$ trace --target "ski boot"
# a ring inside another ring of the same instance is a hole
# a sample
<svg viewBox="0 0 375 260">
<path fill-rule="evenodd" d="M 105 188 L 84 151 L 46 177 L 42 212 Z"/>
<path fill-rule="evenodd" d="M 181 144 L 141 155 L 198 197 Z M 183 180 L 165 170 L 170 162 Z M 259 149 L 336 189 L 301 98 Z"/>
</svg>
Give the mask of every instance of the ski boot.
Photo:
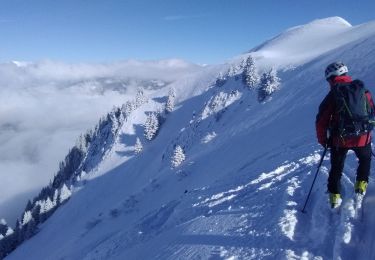
<svg viewBox="0 0 375 260">
<path fill-rule="evenodd" d="M 329 194 L 329 200 L 331 208 L 334 209 L 338 208 L 341 205 L 342 201 L 341 196 L 340 194 L 330 193 Z"/>
<path fill-rule="evenodd" d="M 362 195 L 365 195 L 368 184 L 366 181 L 356 181 L 355 186 L 355 193 L 358 193 Z"/>
</svg>

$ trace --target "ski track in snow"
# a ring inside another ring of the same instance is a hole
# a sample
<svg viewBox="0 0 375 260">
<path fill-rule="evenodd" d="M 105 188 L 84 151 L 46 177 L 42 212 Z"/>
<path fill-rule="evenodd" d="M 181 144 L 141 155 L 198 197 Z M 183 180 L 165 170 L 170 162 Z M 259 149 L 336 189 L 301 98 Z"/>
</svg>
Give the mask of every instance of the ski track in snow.
<svg viewBox="0 0 375 260">
<path fill-rule="evenodd" d="M 329 209 L 327 197 L 323 189 L 328 173 L 327 168 L 323 167 L 320 179 L 320 187 L 313 192 L 315 197 L 308 207 L 309 213 L 303 215 L 300 211 L 305 193 L 301 189 L 301 181 L 308 181 L 311 174 L 303 176 L 306 172 L 318 163 L 319 153 L 305 157 L 295 162 L 285 163 L 273 171 L 262 174 L 257 178 L 243 185 L 217 193 L 206 198 L 199 197 L 200 201 L 192 205 L 197 208 L 206 206 L 208 211 L 205 217 L 194 220 L 187 231 L 194 232 L 194 236 L 201 229 L 202 234 L 213 234 L 212 238 L 207 238 L 202 241 L 211 244 L 217 234 L 223 237 L 221 243 L 230 245 L 233 241 L 233 246 L 221 247 L 219 256 L 224 259 L 232 257 L 255 259 L 262 259 L 268 256 L 278 256 L 289 259 L 345 259 L 350 252 L 348 248 L 353 247 L 353 237 L 356 233 L 355 227 L 358 221 L 354 215 L 354 202 L 350 196 L 346 196 L 339 214 Z M 268 206 L 279 205 L 272 210 L 282 211 L 281 217 L 267 218 L 268 223 L 262 224 L 262 219 L 269 210 Z M 278 198 L 266 197 L 267 189 L 275 189 L 284 190 L 284 197 Z M 192 254 L 191 248 L 184 253 L 186 257 L 201 258 L 206 258 L 208 255 L 201 255 L 202 249 L 196 250 L 200 253 L 196 255 Z M 343 187 L 347 190 L 353 189 L 353 184 L 348 177 L 343 176 Z M 287 249 L 279 249 L 268 246 L 276 244 L 289 245 Z M 273 222 L 277 222 L 280 233 L 273 230 L 268 230 L 267 226 L 275 227 Z M 259 245 L 259 240 L 251 237 L 264 237 L 267 242 Z M 311 242 L 314 249 L 307 249 L 303 246 Z M 257 196 L 254 207 L 250 207 L 253 196 Z M 304 224 L 311 226 L 310 232 L 306 233 Z M 230 215 L 230 223 L 224 219 L 226 215 Z M 264 196 L 263 203 L 259 203 L 259 196 Z M 251 247 L 252 240 L 258 247 Z M 233 238 L 233 234 L 238 233 L 239 237 Z M 241 205 L 237 208 L 233 208 L 233 205 Z M 233 223 L 235 218 L 239 222 Z M 191 240 L 198 239 L 191 236 Z M 177 254 L 181 255 L 180 248 Z M 245 246 L 251 246 L 250 250 Z"/>
<path fill-rule="evenodd" d="M 301 213 L 301 207 L 307 191 L 301 188 L 303 182 L 311 182 L 320 153 L 316 152 L 293 162 L 285 162 L 274 170 L 260 174 L 257 178 L 251 180 L 246 174 L 242 175 L 237 186 L 229 187 L 220 184 L 191 191 L 179 201 L 171 201 L 159 209 L 144 216 L 132 229 L 119 232 L 99 242 L 83 259 L 122 259 L 122 252 L 135 250 L 137 255 L 143 253 L 136 250 L 141 243 L 157 244 L 156 259 L 265 259 L 269 258 L 302 259 L 344 259 L 342 253 L 350 253 L 352 238 L 355 233 L 354 227 L 356 223 L 353 213 L 354 201 L 350 198 L 345 198 L 339 214 L 330 210 L 324 188 L 327 175 L 327 168 L 323 166 L 310 202 L 307 207 L 307 213 Z M 118 217 L 131 212 L 133 208 L 138 208 L 135 196 L 128 199 L 124 202 L 126 210 L 116 214 L 108 213 Z M 354 186 L 349 178 L 343 177 L 343 186 L 347 191 Z M 311 244 L 311 248 L 305 248 L 306 244 Z M 270 213 L 275 215 L 265 217 Z M 283 244 L 283 249 L 277 246 Z M 166 244 L 159 243 L 166 240 Z"/>
</svg>

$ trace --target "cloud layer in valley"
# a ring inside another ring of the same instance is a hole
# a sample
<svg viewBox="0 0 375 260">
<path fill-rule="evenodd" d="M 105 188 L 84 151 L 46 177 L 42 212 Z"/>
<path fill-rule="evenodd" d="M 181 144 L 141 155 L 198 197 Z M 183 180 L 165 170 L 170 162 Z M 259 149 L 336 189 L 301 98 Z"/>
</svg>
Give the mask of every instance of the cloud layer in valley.
<svg viewBox="0 0 375 260">
<path fill-rule="evenodd" d="M 0 198 L 0 218 L 5 217 L 12 225 L 25 205 L 27 199 L 34 194 L 52 178 L 58 167 L 58 163 L 63 159 L 80 134 L 93 127 L 102 116 L 111 110 L 114 105 L 120 105 L 133 96 L 139 87 L 150 88 L 165 86 L 191 72 L 199 70 L 199 66 L 179 60 L 165 60 L 161 61 L 128 61 L 103 64 L 69 64 L 50 61 L 44 61 L 36 63 L 18 62 L 0 63 L 0 177 L 1 181 Z"/>
</svg>

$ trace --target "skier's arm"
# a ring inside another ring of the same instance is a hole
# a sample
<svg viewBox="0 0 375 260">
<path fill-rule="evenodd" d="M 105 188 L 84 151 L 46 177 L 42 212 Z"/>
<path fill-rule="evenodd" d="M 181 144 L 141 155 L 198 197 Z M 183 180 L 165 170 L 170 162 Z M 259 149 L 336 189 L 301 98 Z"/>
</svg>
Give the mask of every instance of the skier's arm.
<svg viewBox="0 0 375 260">
<path fill-rule="evenodd" d="M 321 145 L 325 146 L 327 143 L 327 132 L 330 125 L 331 115 L 332 117 L 333 111 L 333 102 L 331 92 L 324 98 L 324 99 L 320 105 L 319 107 L 319 111 L 316 117 L 316 132 L 318 141 Z"/>
</svg>

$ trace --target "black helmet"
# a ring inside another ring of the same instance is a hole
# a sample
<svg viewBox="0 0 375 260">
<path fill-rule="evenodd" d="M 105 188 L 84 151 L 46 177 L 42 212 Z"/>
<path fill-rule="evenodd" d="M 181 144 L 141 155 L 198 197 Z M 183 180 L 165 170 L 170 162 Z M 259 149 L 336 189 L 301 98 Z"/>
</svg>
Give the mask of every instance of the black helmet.
<svg viewBox="0 0 375 260">
<path fill-rule="evenodd" d="M 339 76 L 348 73 L 348 69 L 346 65 L 344 63 L 340 62 L 335 62 L 328 65 L 325 71 L 325 78 L 327 79 L 331 77 L 332 76 Z"/>
</svg>

